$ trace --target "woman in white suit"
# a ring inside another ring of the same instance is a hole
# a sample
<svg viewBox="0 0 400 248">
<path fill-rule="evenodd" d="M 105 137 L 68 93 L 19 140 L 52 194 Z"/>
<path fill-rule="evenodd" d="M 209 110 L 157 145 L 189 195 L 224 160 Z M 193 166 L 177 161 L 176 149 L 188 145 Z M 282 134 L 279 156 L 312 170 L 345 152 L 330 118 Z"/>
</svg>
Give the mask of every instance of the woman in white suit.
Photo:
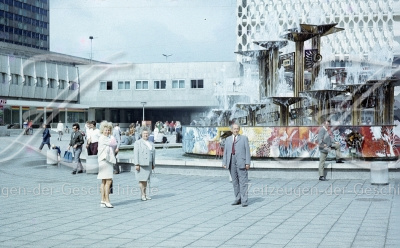
<svg viewBox="0 0 400 248">
<path fill-rule="evenodd" d="M 117 144 L 116 140 L 113 135 L 111 135 L 112 126 L 112 122 L 103 121 L 100 126 L 100 130 L 101 134 L 98 143 L 98 156 L 99 170 L 97 178 L 102 180 L 101 189 L 101 202 L 100 206 L 102 207 L 113 208 L 110 202 L 109 197 L 110 191 L 110 187 L 112 183 L 113 175 L 113 167 L 116 162 L 115 151 Z"/>
<path fill-rule="evenodd" d="M 145 129 L 141 132 L 142 138 L 134 143 L 134 163 L 136 166 L 135 174 L 136 178 L 139 182 L 139 185 L 141 189 L 141 201 L 151 200 L 150 196 L 146 195 L 147 182 L 149 181 L 152 170 L 155 166 L 155 151 L 154 144 L 148 140 L 149 132 Z"/>
</svg>

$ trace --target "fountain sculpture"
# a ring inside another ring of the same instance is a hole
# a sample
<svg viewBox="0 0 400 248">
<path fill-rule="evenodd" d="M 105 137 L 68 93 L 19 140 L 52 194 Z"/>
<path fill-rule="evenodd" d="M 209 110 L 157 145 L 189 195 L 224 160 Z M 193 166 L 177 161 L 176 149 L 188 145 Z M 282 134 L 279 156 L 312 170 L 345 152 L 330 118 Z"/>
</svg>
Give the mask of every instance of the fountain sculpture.
<svg viewBox="0 0 400 248">
<path fill-rule="evenodd" d="M 282 36 L 284 40 L 264 41 L 254 41 L 263 49 L 236 52 L 242 56 L 250 57 L 250 63 L 258 64 L 259 80 L 259 102 L 251 103 L 236 103 L 230 107 L 212 111 L 215 121 L 213 126 L 183 126 L 183 148 L 186 153 L 221 155 L 225 138 L 230 135 L 229 123 L 236 122 L 242 125 L 241 132 L 249 137 L 251 153 L 252 157 L 319 157 L 319 152 L 316 140 L 318 131 L 323 120 L 329 118 L 334 126 L 333 134 L 335 141 L 340 142 L 342 154 L 346 157 L 357 156 L 367 158 L 394 158 L 400 154 L 400 149 L 397 145 L 399 139 L 393 117 L 394 95 L 394 87 L 399 85 L 399 81 L 388 73 L 388 66 L 378 67 L 364 61 L 354 61 L 354 64 L 335 64 L 331 61 L 331 66 L 327 67 L 321 54 L 321 37 L 345 30 L 333 24 L 319 25 L 300 24 L 298 28 L 290 29 Z M 295 53 L 280 54 L 280 49 L 288 45 L 288 41 L 295 42 Z M 311 49 L 305 51 L 304 46 L 305 41 L 311 41 Z M 360 71 L 353 70 L 358 67 Z"/>
</svg>

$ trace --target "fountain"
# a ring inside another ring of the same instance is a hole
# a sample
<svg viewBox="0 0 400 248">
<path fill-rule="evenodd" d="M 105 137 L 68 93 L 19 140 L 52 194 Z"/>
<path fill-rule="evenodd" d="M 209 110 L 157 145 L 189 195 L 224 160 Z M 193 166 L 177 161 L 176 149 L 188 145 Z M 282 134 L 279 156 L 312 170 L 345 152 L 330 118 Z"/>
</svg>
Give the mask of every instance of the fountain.
<svg viewBox="0 0 400 248">
<path fill-rule="evenodd" d="M 394 87 L 399 85 L 399 81 L 391 76 L 389 63 L 374 63 L 352 55 L 353 59 L 338 64 L 333 62 L 322 64 L 321 45 L 321 38 L 345 30 L 334 23 L 321 25 L 299 24 L 297 28 L 288 29 L 286 34 L 280 37 L 285 40 L 257 41 L 253 43 L 259 46 L 260 50 L 239 51 L 235 53 L 250 58 L 247 63 L 258 66 L 258 85 L 254 88 L 260 96 L 252 102 L 243 102 L 243 94 L 234 90 L 227 95 L 218 97 L 224 100 L 224 108 L 212 110 L 215 126 L 194 127 L 190 126 L 183 127 L 183 150 L 187 153 L 215 155 L 221 155 L 225 138 L 231 134 L 229 124 L 235 122 L 242 126 L 241 132 L 249 138 L 252 157 L 319 157 L 319 152 L 316 141 L 318 131 L 323 120 L 329 118 L 335 126 L 333 130 L 334 139 L 341 144 L 341 150 L 344 157 L 353 157 L 354 150 L 348 141 L 350 135 L 356 133 L 363 137 L 358 143 L 357 156 L 368 158 L 386 157 L 393 158 L 400 154 L 400 148 L 396 148 L 399 139 L 394 130 L 393 108 L 394 104 Z M 288 45 L 288 40 L 295 43 L 295 53 L 280 54 L 280 50 Z M 384 61 L 390 61 L 390 52 L 384 52 Z M 305 41 L 311 42 L 311 49 L 305 50 Z M 369 57 L 376 55 L 378 51 L 372 51 Z M 234 101 L 238 96 L 242 96 L 240 101 Z M 230 98 L 230 104 L 225 100 Z"/>
</svg>

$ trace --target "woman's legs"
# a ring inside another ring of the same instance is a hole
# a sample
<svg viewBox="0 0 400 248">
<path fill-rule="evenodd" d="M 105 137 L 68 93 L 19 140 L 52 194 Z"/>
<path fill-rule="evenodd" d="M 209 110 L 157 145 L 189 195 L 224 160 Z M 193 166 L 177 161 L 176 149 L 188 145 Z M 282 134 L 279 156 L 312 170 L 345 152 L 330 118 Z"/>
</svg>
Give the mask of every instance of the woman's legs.
<svg viewBox="0 0 400 248">
<path fill-rule="evenodd" d="M 102 179 L 105 180 L 105 199 L 104 201 L 108 203 L 110 202 L 109 198 L 110 188 L 112 181 L 112 179 Z"/>
<path fill-rule="evenodd" d="M 139 184 L 141 191 L 142 198 L 144 196 L 146 196 L 147 181 L 140 181 Z"/>
<path fill-rule="evenodd" d="M 101 191 L 101 201 L 104 202 L 105 202 L 105 191 L 106 179 L 102 179 L 102 182 L 100 187 Z"/>
</svg>

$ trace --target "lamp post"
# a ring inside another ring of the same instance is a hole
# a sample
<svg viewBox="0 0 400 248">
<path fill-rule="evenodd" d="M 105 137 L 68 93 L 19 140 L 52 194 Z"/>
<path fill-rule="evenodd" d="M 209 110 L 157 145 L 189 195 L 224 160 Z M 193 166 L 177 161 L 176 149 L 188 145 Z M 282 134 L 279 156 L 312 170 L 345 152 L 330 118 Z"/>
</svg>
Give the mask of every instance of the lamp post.
<svg viewBox="0 0 400 248">
<path fill-rule="evenodd" d="M 92 41 L 94 37 L 93 36 L 89 36 L 90 42 L 91 42 L 91 46 L 90 59 L 90 63 L 92 63 Z"/>
<path fill-rule="evenodd" d="M 145 119 L 145 112 L 144 107 L 146 103 L 147 105 L 147 102 L 141 102 L 141 103 L 143 107 L 143 112 L 141 113 L 143 113 L 142 117 L 142 121 L 146 120 Z"/>
<path fill-rule="evenodd" d="M 168 57 L 172 56 L 172 54 L 171 54 L 163 54 L 161 55 L 165 56 L 166 60 L 167 63 Z"/>
</svg>

